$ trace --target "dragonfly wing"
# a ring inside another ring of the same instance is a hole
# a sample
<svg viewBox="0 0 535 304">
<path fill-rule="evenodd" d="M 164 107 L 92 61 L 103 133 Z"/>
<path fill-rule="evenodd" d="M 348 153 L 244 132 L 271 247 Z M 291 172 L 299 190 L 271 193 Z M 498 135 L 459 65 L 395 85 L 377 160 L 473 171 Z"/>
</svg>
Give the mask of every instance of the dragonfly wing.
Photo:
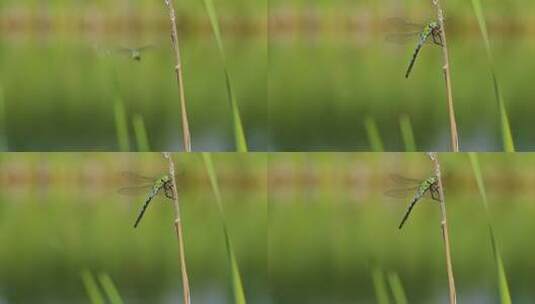
<svg viewBox="0 0 535 304">
<path fill-rule="evenodd" d="M 114 51 L 115 53 L 126 54 L 131 54 L 133 50 L 131 48 L 121 47 L 117 47 L 119 48 L 115 48 Z"/>
<path fill-rule="evenodd" d="M 155 48 L 156 47 L 152 44 L 148 44 L 138 48 L 137 50 L 139 51 L 143 51 Z"/>
<path fill-rule="evenodd" d="M 131 187 L 126 187 L 122 188 L 117 191 L 119 194 L 132 196 L 136 196 L 147 192 L 152 186 L 152 184 L 148 184 L 148 185 L 137 186 Z"/>
<path fill-rule="evenodd" d="M 400 44 L 404 44 L 417 41 L 419 32 L 413 32 L 403 33 L 393 32 L 395 33 L 390 33 L 386 35 L 386 41 L 393 43 Z"/>
<path fill-rule="evenodd" d="M 395 174 L 390 174 L 390 179 L 395 182 L 399 184 L 412 185 L 417 185 L 421 183 L 421 180 L 410 178 L 403 176 Z"/>
<path fill-rule="evenodd" d="M 131 183 L 138 184 L 144 184 L 151 183 L 151 184 L 156 180 L 154 179 L 156 178 L 143 176 L 133 172 L 127 171 L 121 173 L 122 178 Z"/>
<path fill-rule="evenodd" d="M 384 194 L 387 196 L 394 198 L 398 198 L 402 199 L 405 198 L 414 193 L 414 191 L 418 188 L 416 187 L 412 187 L 410 188 L 396 189 L 392 189 L 385 192 Z"/>
<path fill-rule="evenodd" d="M 386 21 L 387 26 L 398 31 L 403 32 L 409 32 L 420 31 L 423 29 L 423 25 L 415 23 L 409 22 L 406 20 L 402 18 L 396 17 L 390 17 L 392 18 L 387 18 Z"/>
</svg>

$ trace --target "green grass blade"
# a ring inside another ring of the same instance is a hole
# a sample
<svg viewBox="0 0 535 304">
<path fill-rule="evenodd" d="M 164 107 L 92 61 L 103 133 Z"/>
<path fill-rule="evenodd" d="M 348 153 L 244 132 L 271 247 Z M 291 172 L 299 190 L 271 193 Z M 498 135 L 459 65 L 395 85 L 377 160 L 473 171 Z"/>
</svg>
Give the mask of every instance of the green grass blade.
<svg viewBox="0 0 535 304">
<path fill-rule="evenodd" d="M 130 145 L 128 133 L 128 128 L 126 111 L 122 99 L 118 96 L 115 97 L 114 108 L 115 117 L 116 131 L 117 137 L 120 151 L 130 151 Z"/>
<path fill-rule="evenodd" d="M 383 272 L 377 267 L 375 267 L 372 271 L 372 278 L 376 295 L 378 304 L 389 304 L 389 298 L 387 289 Z"/>
<path fill-rule="evenodd" d="M 141 115 L 137 114 L 136 113 L 133 117 L 133 124 L 134 130 L 137 146 L 137 150 L 141 152 L 146 152 L 150 151 L 150 149 L 148 137 L 145 126 L 144 121 Z"/>
<path fill-rule="evenodd" d="M 122 304 L 124 303 L 116 287 L 111 278 L 108 274 L 104 273 L 101 273 L 98 277 L 100 283 L 108 299 L 111 304 Z"/>
<path fill-rule="evenodd" d="M 86 290 L 88 296 L 92 304 L 105 304 L 104 299 L 91 272 L 87 270 L 85 270 L 81 273 L 81 277 Z"/>
<path fill-rule="evenodd" d="M 9 146 L 8 148 L 7 130 L 7 126 L 5 108 L 5 97 L 3 89 L 1 85 L 0 86 L 0 151 L 8 151 Z"/>
<path fill-rule="evenodd" d="M 494 231 L 492 226 L 489 207 L 482 175 L 480 167 L 478 158 L 476 153 L 469 153 L 470 160 L 478 187 L 480 194 L 481 194 L 486 216 L 489 230 L 489 234 L 493 253 L 497 269 L 498 282 L 498 286 L 500 295 L 500 299 L 502 304 L 511 304 L 511 298 L 508 284 L 505 269 L 503 262 L 497 243 Z"/>
<path fill-rule="evenodd" d="M 375 122 L 372 118 L 368 117 L 365 121 L 365 127 L 368 135 L 368 139 L 371 147 L 372 152 L 383 152 L 384 148 L 383 143 L 380 136 L 378 128 Z"/>
<path fill-rule="evenodd" d="M 402 115 L 400 118 L 400 126 L 402 137 L 406 152 L 414 152 L 416 151 L 416 147 L 413 130 L 411 125 L 410 118 L 406 115 Z"/>
<path fill-rule="evenodd" d="M 495 95 L 498 103 L 501 126 L 502 139 L 505 152 L 514 152 L 515 150 L 511 129 L 504 100 L 500 88 L 498 79 L 494 65 L 486 23 L 483 12 L 480 0 L 472 0 L 472 4 L 484 42 L 489 64 L 490 70 L 492 77 Z"/>
<path fill-rule="evenodd" d="M 123 98 L 121 97 L 120 88 L 119 76 L 112 58 L 111 57 L 109 51 L 105 51 L 102 53 L 104 59 L 108 60 L 106 67 L 108 69 L 107 71 L 111 76 L 111 90 L 111 97 L 113 101 L 113 107 L 115 122 L 117 141 L 120 151 L 130 151 L 130 143 L 128 131 L 128 123 L 126 111 L 124 104 Z"/>
<path fill-rule="evenodd" d="M 225 218 L 224 213 L 221 196 L 218 183 L 211 156 L 208 152 L 202 154 L 212 189 L 215 195 L 224 233 L 227 252 L 231 269 L 232 288 L 234 295 L 234 303 L 239 304 L 245 304 L 246 300 L 244 292 L 238 264 L 236 260 Z"/>
<path fill-rule="evenodd" d="M 408 303 L 405 292 L 400 279 L 397 273 L 389 273 L 388 276 L 388 281 L 394 297 L 394 302 L 397 304 L 406 304 Z"/>
<path fill-rule="evenodd" d="M 488 200 L 487 199 L 485 187 L 481 171 L 477 154 L 473 152 L 469 152 L 468 154 L 473 170 L 476 181 L 480 194 L 482 197 L 485 210 L 486 213 L 487 211 L 487 216 L 489 216 L 488 212 L 489 212 Z"/>
<path fill-rule="evenodd" d="M 233 119 L 234 133 L 236 148 L 238 152 L 247 152 L 247 144 L 239 111 L 238 105 L 232 85 L 231 77 L 227 63 L 220 31 L 219 24 L 214 4 L 212 0 L 204 0 L 205 7 L 210 20 L 210 22 L 216 41 L 223 63 L 228 99 L 230 101 Z"/>
</svg>

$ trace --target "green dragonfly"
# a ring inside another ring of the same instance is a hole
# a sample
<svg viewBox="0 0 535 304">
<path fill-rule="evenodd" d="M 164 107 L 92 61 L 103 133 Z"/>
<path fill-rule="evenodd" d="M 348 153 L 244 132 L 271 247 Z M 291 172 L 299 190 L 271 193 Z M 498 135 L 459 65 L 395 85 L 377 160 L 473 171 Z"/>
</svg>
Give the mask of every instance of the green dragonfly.
<svg viewBox="0 0 535 304">
<path fill-rule="evenodd" d="M 134 224 L 134 229 L 138 226 L 143 216 L 151 201 L 158 195 L 162 194 L 169 199 L 173 199 L 174 195 L 172 183 L 171 179 L 169 175 L 163 175 L 157 178 L 151 178 L 142 176 L 135 173 L 125 172 L 123 176 L 138 184 L 137 186 L 127 187 L 119 189 L 119 193 L 128 195 L 131 194 L 138 194 L 143 191 L 144 192 L 149 191 L 144 203 L 138 215 Z"/>
<path fill-rule="evenodd" d="M 121 48 L 118 50 L 119 52 L 128 54 L 131 58 L 132 59 L 136 61 L 141 61 L 141 53 L 149 49 L 153 48 L 153 46 L 151 45 L 146 45 L 146 46 L 130 48 L 131 47 L 125 47 Z"/>
<path fill-rule="evenodd" d="M 398 228 L 401 229 L 405 223 L 409 216 L 416 203 L 426 196 L 429 193 L 432 199 L 436 201 L 440 201 L 438 185 L 438 178 L 434 175 L 431 176 L 422 181 L 417 180 L 395 175 L 392 175 L 391 178 L 395 181 L 399 183 L 415 185 L 417 186 L 409 188 L 403 189 L 398 189 L 387 191 L 386 194 L 393 197 L 399 197 L 400 194 L 404 196 L 410 191 L 414 191 L 414 194 L 404 215 Z"/>
<path fill-rule="evenodd" d="M 429 38 L 431 38 L 434 44 L 443 47 L 442 36 L 442 31 L 440 25 L 436 20 L 423 25 L 414 24 L 406 21 L 400 18 L 391 18 L 387 21 L 397 28 L 398 32 L 388 35 L 386 40 L 393 41 L 403 42 L 416 36 L 418 37 L 417 44 L 412 56 L 404 78 L 408 78 L 416 60 L 416 59 L 424 44 L 430 42 Z"/>
</svg>

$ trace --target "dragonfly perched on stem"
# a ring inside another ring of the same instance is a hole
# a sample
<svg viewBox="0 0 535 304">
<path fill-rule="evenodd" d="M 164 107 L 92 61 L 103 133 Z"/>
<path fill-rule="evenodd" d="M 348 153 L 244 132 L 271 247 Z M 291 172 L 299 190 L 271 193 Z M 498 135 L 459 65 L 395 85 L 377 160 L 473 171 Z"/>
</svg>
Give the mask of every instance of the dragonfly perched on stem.
<svg viewBox="0 0 535 304">
<path fill-rule="evenodd" d="M 119 189 L 119 193 L 127 195 L 133 194 L 136 195 L 140 193 L 148 191 L 145 201 L 138 215 L 134 224 L 134 229 L 138 226 L 141 220 L 151 201 L 157 196 L 163 194 L 166 198 L 170 199 L 174 199 L 172 182 L 169 175 L 163 175 L 159 177 L 155 178 L 151 178 L 142 176 L 135 173 L 125 172 L 123 176 L 138 184 L 137 186 L 126 187 Z"/>
<path fill-rule="evenodd" d="M 417 180 L 404 177 L 396 175 L 392 175 L 391 178 L 396 182 L 405 184 L 416 185 L 412 187 L 403 189 L 398 189 L 387 191 L 386 195 L 393 197 L 399 197 L 400 194 L 404 196 L 414 190 L 413 196 L 405 213 L 398 228 L 401 229 L 405 223 L 417 202 L 423 198 L 429 193 L 432 199 L 436 201 L 440 202 L 440 199 L 438 185 L 438 178 L 434 175 L 431 176 L 422 181 Z"/>
<path fill-rule="evenodd" d="M 433 44 L 443 47 L 442 36 L 440 24 L 436 21 L 429 22 L 424 25 L 420 25 L 408 22 L 400 18 L 391 18 L 387 21 L 398 30 L 394 33 L 392 33 L 387 36 L 387 40 L 395 42 L 405 42 L 417 36 L 417 44 L 412 56 L 405 74 L 405 78 L 408 78 L 418 55 L 424 45 L 425 44 L 432 41 Z"/>
</svg>

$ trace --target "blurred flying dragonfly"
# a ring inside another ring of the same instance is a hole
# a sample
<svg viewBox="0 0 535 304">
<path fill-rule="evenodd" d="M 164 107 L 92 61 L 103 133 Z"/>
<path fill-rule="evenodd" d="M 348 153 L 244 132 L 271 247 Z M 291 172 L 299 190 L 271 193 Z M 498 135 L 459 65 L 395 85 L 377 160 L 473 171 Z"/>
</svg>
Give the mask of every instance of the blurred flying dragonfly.
<svg viewBox="0 0 535 304">
<path fill-rule="evenodd" d="M 420 25 L 408 22 L 401 18 L 391 18 L 386 21 L 393 27 L 396 28 L 396 32 L 390 33 L 387 37 L 388 41 L 403 43 L 417 38 L 417 44 L 412 56 L 404 78 L 408 78 L 419 53 L 424 44 L 432 42 L 434 44 L 443 47 L 440 24 L 436 21 L 429 22 L 423 25 Z"/>
<path fill-rule="evenodd" d="M 118 53 L 119 52 L 129 55 L 131 58 L 132 59 L 136 61 L 141 61 L 141 54 L 147 50 L 151 49 L 155 46 L 151 45 L 148 45 L 144 46 L 135 48 L 123 47 L 118 49 Z"/>
<path fill-rule="evenodd" d="M 398 197 L 405 198 L 409 193 L 414 193 L 412 198 L 398 228 L 401 229 L 408 218 L 412 210 L 416 203 L 429 194 L 432 199 L 436 201 L 440 201 L 437 177 L 433 175 L 429 177 L 424 180 L 418 180 L 395 175 L 390 176 L 395 182 L 407 185 L 412 185 L 412 187 L 401 189 L 396 189 L 388 191 L 385 194 L 392 197 Z"/>
<path fill-rule="evenodd" d="M 148 192 L 144 203 L 134 224 L 134 229 L 138 226 L 147 208 L 152 200 L 159 195 L 163 195 L 169 199 L 173 199 L 174 195 L 172 183 L 171 179 L 169 175 L 165 175 L 155 178 L 145 177 L 132 172 L 124 172 L 122 175 L 138 185 L 134 186 L 118 189 L 120 194 L 131 195 L 137 195 Z"/>
</svg>

